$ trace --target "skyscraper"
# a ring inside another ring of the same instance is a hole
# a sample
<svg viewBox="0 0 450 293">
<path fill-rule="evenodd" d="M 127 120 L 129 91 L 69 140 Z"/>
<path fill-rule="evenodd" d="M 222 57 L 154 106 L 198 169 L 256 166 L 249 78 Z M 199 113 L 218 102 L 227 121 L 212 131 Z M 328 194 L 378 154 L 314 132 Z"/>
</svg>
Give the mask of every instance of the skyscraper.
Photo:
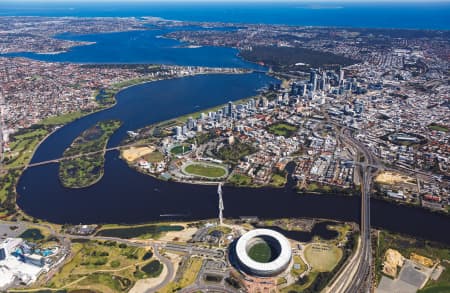
<svg viewBox="0 0 450 293">
<path fill-rule="evenodd" d="M 316 78 L 316 72 L 313 70 L 311 70 L 310 75 L 310 83 L 313 83 Z"/>
<path fill-rule="evenodd" d="M 194 117 L 189 117 L 187 123 L 187 125 L 186 123 L 188 129 L 191 130 L 195 127 L 196 123 L 194 119 L 192 118 Z"/>
<path fill-rule="evenodd" d="M 306 94 L 307 86 L 306 84 L 302 84 L 301 89 L 300 95 L 303 96 L 307 95 Z"/>
<path fill-rule="evenodd" d="M 223 108 L 222 106 L 222 110 L 221 113 L 225 116 L 229 115 L 229 113 L 230 113 L 228 109 L 230 109 L 226 106 L 224 106 Z"/>
<path fill-rule="evenodd" d="M 325 81 L 322 77 L 322 79 L 320 79 L 319 84 L 319 88 L 320 90 L 324 90 L 325 88 Z"/>
<path fill-rule="evenodd" d="M 344 71 L 345 70 L 341 69 L 339 71 L 339 83 L 342 84 L 344 80 Z"/>
<path fill-rule="evenodd" d="M 182 134 L 182 127 L 178 126 L 176 126 L 174 130 L 176 136 L 181 136 Z"/>
<path fill-rule="evenodd" d="M 311 87 L 311 91 L 316 91 L 317 87 L 317 75 L 316 71 L 312 70 L 310 73 L 310 79 Z"/>
</svg>

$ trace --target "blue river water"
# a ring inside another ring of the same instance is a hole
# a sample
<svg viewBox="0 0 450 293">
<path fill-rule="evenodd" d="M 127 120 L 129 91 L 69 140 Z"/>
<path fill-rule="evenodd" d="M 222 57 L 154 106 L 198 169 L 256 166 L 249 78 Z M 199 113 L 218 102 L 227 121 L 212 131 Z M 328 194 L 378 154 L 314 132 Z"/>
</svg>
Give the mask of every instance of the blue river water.
<svg viewBox="0 0 450 293">
<path fill-rule="evenodd" d="M 31 16 L 66 16 L 89 17 L 95 16 L 110 17 L 120 16 L 127 17 L 154 16 L 177 20 L 217 22 L 254 23 L 296 25 L 383 28 L 450 29 L 450 3 L 441 1 L 408 2 L 377 3 L 376 1 L 353 3 L 348 1 L 332 2 L 320 1 L 316 2 L 276 1 L 268 3 L 257 3 L 245 2 L 240 3 L 230 2 L 191 3 L 187 1 L 174 3 L 154 2 L 128 2 L 118 3 L 110 2 L 106 5 L 98 1 L 87 2 L 67 1 L 54 2 L 38 1 L 23 1 L 5 0 L 0 2 L 0 15 Z"/>
<path fill-rule="evenodd" d="M 119 157 L 118 152 L 114 151 L 106 154 L 105 173 L 102 179 L 92 187 L 81 189 L 68 189 L 61 186 L 58 177 L 58 164 L 52 164 L 26 169 L 17 186 L 19 195 L 17 203 L 26 212 L 33 216 L 57 223 L 140 223 L 149 221 L 206 219 L 217 216 L 217 203 L 216 187 L 192 185 L 161 181 L 132 170 Z M 286 4 L 271 6 L 263 5 L 259 6 L 218 4 L 206 6 L 181 4 L 176 6 L 140 4 L 124 6 L 113 4 L 107 9 L 94 3 L 88 4 L 65 3 L 53 4 L 21 4 L 1 1 L 0 6 L 0 15 L 84 16 L 140 16 L 149 15 L 184 20 L 251 22 L 321 25 L 382 27 L 388 24 L 397 27 L 449 28 L 448 20 L 441 17 L 449 11 L 446 5 L 429 8 L 422 6 L 398 7 L 389 12 L 377 10 L 370 6 L 320 7 L 293 7 Z M 125 137 L 126 131 L 136 129 L 152 123 L 245 97 L 253 95 L 261 88 L 274 80 L 263 73 L 253 73 L 240 75 L 207 75 L 160 81 L 131 87 L 120 92 L 117 96 L 118 103 L 115 107 L 87 116 L 62 127 L 41 144 L 34 155 L 32 163 L 60 157 L 66 147 L 84 130 L 101 120 L 110 119 L 121 119 L 124 125 L 110 138 L 109 146 L 115 146 Z M 256 68 L 253 64 L 240 60 L 233 49 L 209 47 L 196 49 L 180 48 L 181 43 L 156 37 L 164 31 L 147 31 L 76 36 L 63 35 L 58 37 L 94 41 L 94 45 L 77 47 L 65 53 L 56 55 L 42 55 L 26 53 L 20 55 L 40 60 L 82 63 L 148 63 Z M 282 189 L 262 188 L 258 189 L 224 187 L 225 217 L 254 216 L 265 218 L 296 217 L 307 217 L 354 221 L 360 221 L 360 198 L 335 195 L 298 195 L 289 185 Z M 423 209 L 400 206 L 377 200 L 371 200 L 371 219 L 374 226 L 450 244 L 450 234 L 444 232 L 450 225 L 450 218 L 444 215 L 432 213 Z M 418 17 L 420 9 L 423 17 Z M 401 14 L 397 19 L 392 17 Z"/>
<path fill-rule="evenodd" d="M 17 189 L 19 196 L 17 203 L 26 213 L 39 218 L 58 223 L 140 223 L 152 221 L 207 219 L 217 216 L 218 199 L 216 193 L 216 186 L 203 186 L 161 181 L 135 171 L 120 159 L 117 150 L 106 154 L 105 173 L 102 179 L 92 187 L 81 189 L 68 189 L 61 186 L 58 177 L 58 164 L 51 164 L 27 169 L 20 180 Z M 255 94 L 257 89 L 274 80 L 260 72 L 242 75 L 207 75 L 161 81 L 134 86 L 120 92 L 117 97 L 119 103 L 113 108 L 84 117 L 59 129 L 39 147 L 32 162 L 43 161 L 59 157 L 67 146 L 85 129 L 100 120 L 117 118 L 123 120 L 124 124 L 111 138 L 109 146 L 117 145 L 126 134 L 126 130 L 135 129 L 156 121 L 160 121 L 182 114 Z M 357 222 L 360 216 L 360 198 L 336 195 L 299 195 L 293 190 L 291 181 L 284 189 L 262 188 L 246 188 L 224 187 L 225 217 L 256 216 L 263 218 L 298 217 L 307 217 L 331 219 Z M 399 206 L 378 200 L 372 200 L 371 209 L 372 222 L 374 226 L 450 244 L 450 235 L 442 232 L 443 227 L 450 227 L 450 218 L 444 215 L 432 213 L 423 209 Z"/>
<path fill-rule="evenodd" d="M 45 161 L 61 157 L 64 151 L 81 132 L 99 121 L 110 119 L 118 119 L 123 122 L 122 126 L 118 129 L 110 139 L 108 145 L 110 147 L 117 146 L 121 140 L 126 137 L 126 131 L 141 128 L 150 124 L 183 115 L 228 102 L 257 94 L 258 90 L 277 81 L 263 73 L 253 73 L 249 74 L 223 74 L 201 75 L 142 84 L 128 88 L 118 93 L 116 106 L 106 110 L 92 114 L 62 127 L 42 143 L 33 157 L 32 162 Z"/>
<path fill-rule="evenodd" d="M 147 30 L 113 33 L 82 35 L 77 36 L 68 34 L 56 36 L 59 38 L 79 41 L 96 42 L 92 45 L 72 47 L 69 51 L 58 54 L 39 54 L 32 52 L 26 52 L 5 54 L 5 56 L 15 57 L 20 56 L 42 61 L 57 62 L 88 63 L 101 63 L 105 64 L 112 63 L 135 63 L 198 66 L 221 67 L 234 67 L 256 69 L 264 70 L 263 68 L 255 64 L 245 61 L 238 57 L 238 52 L 235 48 L 219 47 L 209 47 L 191 48 L 183 47 L 184 44 L 176 40 L 158 37 L 165 34 L 170 30 L 158 30 Z"/>
</svg>

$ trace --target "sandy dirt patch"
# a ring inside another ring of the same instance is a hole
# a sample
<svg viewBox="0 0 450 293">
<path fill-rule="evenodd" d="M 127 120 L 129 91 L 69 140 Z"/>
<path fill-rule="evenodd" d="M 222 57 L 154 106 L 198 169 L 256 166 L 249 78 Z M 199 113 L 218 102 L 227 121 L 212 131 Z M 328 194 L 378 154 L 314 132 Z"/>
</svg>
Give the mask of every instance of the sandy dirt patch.
<svg viewBox="0 0 450 293">
<path fill-rule="evenodd" d="M 132 162 L 139 158 L 148 154 L 149 154 L 156 150 L 155 149 L 154 147 L 144 146 L 146 147 L 130 147 L 130 148 L 123 151 L 122 154 L 123 158 L 129 162 Z"/>
<path fill-rule="evenodd" d="M 402 183 L 412 183 L 414 182 L 414 178 L 408 176 L 404 176 L 397 173 L 389 172 L 382 172 L 376 177 L 375 181 L 381 183 L 388 184 L 393 185 L 391 184 Z"/>
<path fill-rule="evenodd" d="M 383 273 L 394 278 L 398 277 L 397 276 L 397 271 L 398 267 L 402 267 L 404 262 L 404 257 L 396 250 L 392 249 L 388 249 L 385 254 L 385 260 L 383 264 Z"/>
<path fill-rule="evenodd" d="M 167 241 L 186 242 L 191 239 L 192 239 L 192 237 L 198 229 L 193 227 L 191 228 L 185 228 L 184 230 L 180 231 L 171 231 L 164 233 L 166 234 L 162 236 L 157 240 L 166 242 Z"/>
</svg>

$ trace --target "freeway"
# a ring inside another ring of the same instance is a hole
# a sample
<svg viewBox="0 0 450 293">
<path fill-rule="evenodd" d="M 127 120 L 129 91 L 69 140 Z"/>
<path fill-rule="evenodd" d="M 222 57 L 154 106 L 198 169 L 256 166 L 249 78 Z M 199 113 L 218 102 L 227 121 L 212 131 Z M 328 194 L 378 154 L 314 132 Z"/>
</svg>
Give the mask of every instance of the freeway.
<svg viewBox="0 0 450 293">
<path fill-rule="evenodd" d="M 371 269 L 372 262 L 371 255 L 370 217 L 370 194 L 373 175 L 372 170 L 373 166 L 381 166 L 379 161 L 366 146 L 352 137 L 348 129 L 342 128 L 340 133 L 341 139 L 358 151 L 364 158 L 364 162 L 359 166 L 362 173 L 361 188 L 361 207 L 360 240 L 355 254 L 340 271 L 338 276 L 335 278 L 333 283 L 325 291 L 332 293 L 346 292 L 357 293 L 370 291 L 372 274 Z"/>
</svg>

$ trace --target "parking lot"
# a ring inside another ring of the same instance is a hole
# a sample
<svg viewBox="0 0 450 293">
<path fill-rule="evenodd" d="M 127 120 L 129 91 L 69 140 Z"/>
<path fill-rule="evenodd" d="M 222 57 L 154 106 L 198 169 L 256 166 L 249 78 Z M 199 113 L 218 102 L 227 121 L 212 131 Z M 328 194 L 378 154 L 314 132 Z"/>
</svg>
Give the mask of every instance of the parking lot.
<svg viewBox="0 0 450 293">
<path fill-rule="evenodd" d="M 7 238 L 15 238 L 22 234 L 26 229 L 25 225 L 17 224 L 0 223 L 0 239 Z"/>
</svg>

